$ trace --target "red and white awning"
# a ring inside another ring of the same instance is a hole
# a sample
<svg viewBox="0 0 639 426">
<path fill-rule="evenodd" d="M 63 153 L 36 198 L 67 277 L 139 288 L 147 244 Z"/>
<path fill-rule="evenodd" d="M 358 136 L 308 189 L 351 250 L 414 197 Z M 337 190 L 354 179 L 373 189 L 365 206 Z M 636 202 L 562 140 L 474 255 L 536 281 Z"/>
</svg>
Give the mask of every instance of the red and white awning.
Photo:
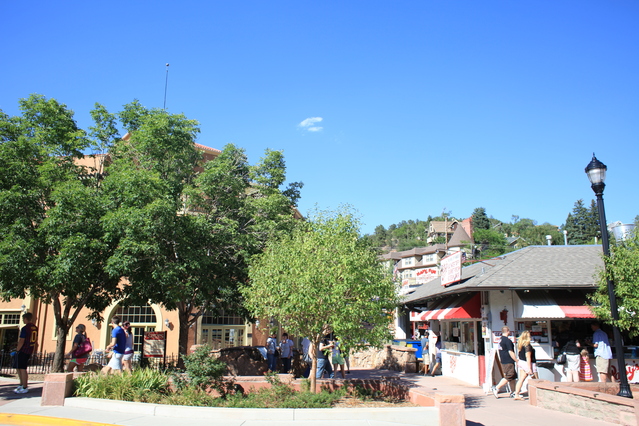
<svg viewBox="0 0 639 426">
<path fill-rule="evenodd" d="M 586 301 L 585 294 L 581 292 L 577 291 L 570 292 L 566 291 L 547 291 L 532 290 L 528 292 L 522 291 L 516 291 L 519 300 L 517 304 L 516 318 L 533 318 L 537 319 L 550 318 L 595 318 L 595 316 L 588 306 L 585 305 Z"/>
<path fill-rule="evenodd" d="M 416 321 L 445 320 L 462 319 L 477 319 L 481 318 L 480 293 L 468 293 L 466 294 L 447 297 L 434 304 L 429 310 L 420 312 L 414 311 L 410 311 L 410 321 Z"/>
</svg>

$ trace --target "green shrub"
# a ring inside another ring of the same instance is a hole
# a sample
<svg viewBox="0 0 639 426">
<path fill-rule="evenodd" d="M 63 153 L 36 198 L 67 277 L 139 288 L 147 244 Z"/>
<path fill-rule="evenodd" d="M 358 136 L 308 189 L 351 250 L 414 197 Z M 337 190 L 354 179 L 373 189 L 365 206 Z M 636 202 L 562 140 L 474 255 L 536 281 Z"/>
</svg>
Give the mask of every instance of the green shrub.
<svg viewBox="0 0 639 426">
<path fill-rule="evenodd" d="M 235 383 L 233 379 L 225 379 L 224 375 L 227 369 L 225 363 L 214 357 L 210 353 L 212 349 L 208 344 L 200 347 L 192 354 L 183 356 L 188 384 L 197 388 L 205 392 L 209 386 L 216 390 L 219 394 L 221 398 L 225 398 L 229 395 L 238 394 L 243 394 L 243 388 Z M 188 385 L 181 380 L 180 387 L 184 389 Z"/>
<path fill-rule="evenodd" d="M 232 381 L 226 381 L 220 376 L 210 384 L 222 395 L 218 387 L 226 386 L 223 397 L 211 396 L 206 392 L 204 374 L 196 382 L 197 386 L 182 378 L 180 387 L 174 387 L 175 391 L 169 390 L 170 374 L 150 369 L 139 369 L 130 374 L 103 375 L 95 374 L 84 374 L 75 380 L 75 396 L 162 404 L 215 407 L 220 406 L 242 408 L 329 408 L 347 392 L 343 388 L 333 392 L 326 390 L 316 394 L 305 391 L 297 392 L 290 385 L 282 383 L 277 374 L 266 375 L 266 379 L 272 387 L 245 396 Z"/>
<path fill-rule="evenodd" d="M 84 374 L 75 380 L 75 396 L 80 396 L 94 398 L 111 399 L 127 401 L 141 401 L 146 402 L 149 398 L 158 399 L 153 395 L 161 395 L 167 392 L 169 380 L 169 376 L 165 373 L 150 369 L 137 369 L 131 374 L 117 374 L 111 375 L 89 374 Z"/>
<path fill-rule="evenodd" d="M 271 384 L 271 388 L 265 389 L 261 389 L 256 392 L 243 396 L 236 395 L 229 397 L 225 406 L 239 408 L 329 408 L 345 394 L 345 390 L 339 389 L 332 392 L 327 390 L 323 390 L 318 393 L 312 393 L 308 391 L 297 391 L 290 386 L 281 382 L 279 375 L 272 373 L 265 376 L 266 381 Z"/>
</svg>

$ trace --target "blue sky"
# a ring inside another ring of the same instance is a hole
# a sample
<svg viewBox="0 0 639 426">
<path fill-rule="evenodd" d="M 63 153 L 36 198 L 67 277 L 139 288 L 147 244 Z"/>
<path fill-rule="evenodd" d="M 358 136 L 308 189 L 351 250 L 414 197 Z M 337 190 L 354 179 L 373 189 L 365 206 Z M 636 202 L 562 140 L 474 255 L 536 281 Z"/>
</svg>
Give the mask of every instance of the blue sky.
<svg viewBox="0 0 639 426">
<path fill-rule="evenodd" d="M 69 105 L 82 128 L 91 125 L 89 112 L 97 101 L 114 113 L 135 98 L 148 107 L 163 107 L 166 63 L 170 63 L 166 109 L 201 122 L 199 143 L 220 149 L 229 142 L 244 148 L 255 163 L 267 148 L 284 150 L 290 180 L 305 182 L 299 209 L 305 214 L 316 204 L 325 210 L 348 202 L 362 214 L 363 232 L 371 233 L 376 226 L 439 215 L 445 209 L 457 217 L 468 217 L 476 207 L 485 207 L 488 215 L 507 222 L 513 215 L 561 225 L 577 200 L 595 198 L 584 171 L 594 152 L 609 168 L 605 198 L 608 221 L 631 222 L 639 212 L 639 2 L 634 1 L 346 1 L 185 1 L 181 2 L 157 0 L 152 2 L 0 2 L 0 39 L 4 40 L 0 65 L 0 109 L 16 116 L 18 99 L 37 92 Z"/>
</svg>

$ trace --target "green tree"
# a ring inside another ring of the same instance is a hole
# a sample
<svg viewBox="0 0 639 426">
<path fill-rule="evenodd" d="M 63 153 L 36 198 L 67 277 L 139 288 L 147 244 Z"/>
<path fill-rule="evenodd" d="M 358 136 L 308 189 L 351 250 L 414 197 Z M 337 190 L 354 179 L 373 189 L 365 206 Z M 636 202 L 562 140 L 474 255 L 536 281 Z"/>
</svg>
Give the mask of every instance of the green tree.
<svg viewBox="0 0 639 426">
<path fill-rule="evenodd" d="M 546 235 L 551 235 L 551 245 L 563 245 L 564 243 L 563 233 L 559 231 L 558 227 L 545 222 L 544 224 L 527 228 L 521 232 L 521 235 L 528 245 L 547 245 Z"/>
<path fill-rule="evenodd" d="M 3 299 L 23 298 L 27 295 L 52 305 L 57 332 L 57 341 L 53 369 L 58 372 L 63 370 L 66 339 L 68 332 L 83 308 L 88 308 L 96 318 L 120 292 L 118 285 L 119 277 L 109 274 L 105 266 L 117 243 L 104 232 L 101 219 L 109 207 L 100 183 L 100 175 L 89 173 L 75 164 L 75 160 L 82 157 L 82 151 L 99 145 L 106 146 L 115 135 L 104 126 L 105 121 L 96 121 L 95 132 L 102 132 L 101 141 L 92 141 L 73 119 L 73 113 L 65 105 L 39 95 L 20 100 L 21 117 L 10 117 L 0 111 L 0 291 Z"/>
<path fill-rule="evenodd" d="M 321 339 L 328 333 L 333 332 L 352 347 L 364 344 L 379 345 L 391 338 L 390 329 L 392 314 L 398 302 L 395 287 L 388 271 L 384 270 L 368 240 L 359 236 L 359 223 L 350 209 L 343 209 L 337 212 L 316 212 L 307 222 L 299 223 L 292 234 L 270 242 L 264 252 L 253 259 L 249 272 L 250 282 L 242 290 L 248 307 L 257 318 L 273 317 L 282 324 L 289 333 L 307 337 L 311 342 L 312 367 L 310 377 L 312 390 L 316 390 L 317 348 Z"/>
<path fill-rule="evenodd" d="M 507 243 L 505 236 L 498 231 L 491 229 L 480 229 L 473 232 L 473 238 L 476 245 L 478 245 L 478 249 L 480 252 L 480 257 L 485 258 L 497 256 L 502 254 L 506 251 Z"/>
<path fill-rule="evenodd" d="M 595 202 L 592 200 L 590 210 L 584 206 L 584 202 L 580 199 L 575 202 L 572 213 L 569 213 L 563 228 L 568 232 L 568 242 L 573 245 L 588 244 L 592 244 L 595 237 L 599 236 L 598 216 Z"/>
<path fill-rule="evenodd" d="M 613 323 L 610 307 L 610 302 L 606 280 L 610 279 L 613 283 L 617 302 L 619 319 L 616 324 L 620 329 L 628 332 L 631 337 L 639 336 L 639 297 L 637 291 L 639 283 L 639 233 L 635 232 L 633 236 L 620 245 L 612 246 L 610 257 L 604 257 L 605 270 L 601 270 L 599 274 L 599 285 L 597 290 L 591 298 L 593 309 L 597 317 L 606 322 Z"/>
<path fill-rule="evenodd" d="M 218 312 L 223 309 L 246 314 L 238 287 L 247 277 L 247 259 L 262 249 L 267 239 L 287 231 L 294 220 L 294 209 L 302 185 L 296 182 L 281 190 L 285 177 L 285 165 L 282 152 L 269 150 L 256 166 L 249 166 L 243 150 L 228 144 L 218 157 L 200 167 L 201 158 L 193 146 L 198 130 L 197 123 L 181 115 L 173 115 L 161 110 L 146 110 L 138 104 L 131 104 L 119 117 L 129 127 L 129 137 L 116 145 L 104 184 L 113 202 L 107 222 L 109 231 L 121 240 L 110 264 L 112 273 L 127 277 L 130 283 L 125 289 L 128 303 L 158 303 L 170 310 L 177 310 L 179 319 L 179 352 L 187 354 L 189 329 L 205 311 Z"/>
<path fill-rule="evenodd" d="M 485 230 L 490 229 L 491 225 L 489 218 L 486 214 L 486 210 L 482 206 L 474 209 L 472 216 L 472 222 L 474 230 Z"/>
</svg>

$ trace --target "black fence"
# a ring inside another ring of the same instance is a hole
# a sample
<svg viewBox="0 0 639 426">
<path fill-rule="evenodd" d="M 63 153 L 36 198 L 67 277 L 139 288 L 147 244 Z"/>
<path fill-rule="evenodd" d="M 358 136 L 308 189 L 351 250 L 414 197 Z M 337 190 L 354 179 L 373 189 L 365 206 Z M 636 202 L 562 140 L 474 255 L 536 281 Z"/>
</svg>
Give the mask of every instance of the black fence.
<svg viewBox="0 0 639 426">
<path fill-rule="evenodd" d="M 142 358 L 140 354 L 136 353 L 131 361 L 134 369 L 139 367 L 163 370 L 168 370 L 177 369 L 181 355 L 179 354 L 173 354 L 160 358 Z M 53 371 L 54 352 L 34 353 L 30 359 L 27 369 L 28 374 L 47 374 Z M 16 368 L 14 368 L 14 358 L 10 352 L 0 351 L 0 375 L 8 376 L 17 374 Z M 103 352 L 98 351 L 91 354 L 85 365 L 95 364 L 102 366 L 108 364 L 109 360 L 109 356 Z M 65 365 L 69 361 L 65 360 Z"/>
</svg>

